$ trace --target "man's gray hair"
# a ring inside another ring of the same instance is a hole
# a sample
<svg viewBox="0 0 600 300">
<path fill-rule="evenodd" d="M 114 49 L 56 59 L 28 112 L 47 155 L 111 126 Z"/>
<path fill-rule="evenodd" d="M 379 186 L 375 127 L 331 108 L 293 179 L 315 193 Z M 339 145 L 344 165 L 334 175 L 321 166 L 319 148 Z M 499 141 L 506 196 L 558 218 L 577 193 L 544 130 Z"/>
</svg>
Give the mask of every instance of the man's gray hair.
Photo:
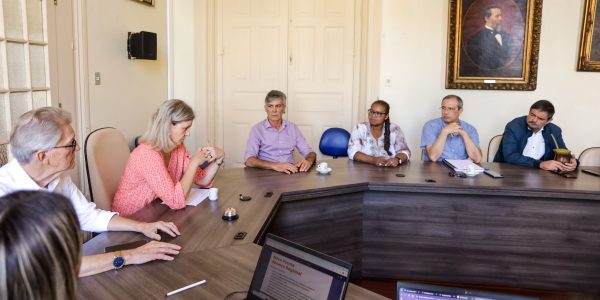
<svg viewBox="0 0 600 300">
<path fill-rule="evenodd" d="M 62 126 L 70 124 L 72 120 L 70 113 L 62 109 L 54 107 L 44 107 L 32 110 L 21 115 L 13 128 L 10 139 L 11 148 L 11 152 L 16 160 L 22 164 L 26 164 L 31 161 L 33 154 L 39 151 L 47 151 L 55 147 L 62 135 Z"/>
<path fill-rule="evenodd" d="M 277 99 L 281 99 L 283 103 L 284 107 L 286 104 L 286 98 L 287 100 L 286 94 L 280 91 L 276 90 L 272 90 L 266 95 L 265 100 L 265 105 L 267 105 L 271 102 Z"/>
<path fill-rule="evenodd" d="M 460 97 L 456 95 L 450 94 L 451 95 L 446 95 L 442 100 L 442 102 L 447 99 L 451 99 L 453 98 L 457 100 L 457 105 L 459 110 L 461 110 L 463 107 L 463 101 Z"/>
</svg>

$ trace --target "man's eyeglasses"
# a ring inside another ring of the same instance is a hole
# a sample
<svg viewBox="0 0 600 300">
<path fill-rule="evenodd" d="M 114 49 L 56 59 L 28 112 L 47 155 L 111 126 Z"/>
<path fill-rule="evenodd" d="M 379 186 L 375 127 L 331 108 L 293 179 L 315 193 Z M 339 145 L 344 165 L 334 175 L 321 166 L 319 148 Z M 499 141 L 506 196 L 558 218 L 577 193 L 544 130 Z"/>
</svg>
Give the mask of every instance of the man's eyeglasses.
<svg viewBox="0 0 600 300">
<path fill-rule="evenodd" d="M 71 151 L 75 151 L 75 150 L 77 146 L 77 142 L 74 138 L 71 143 L 69 145 L 61 146 L 57 146 L 52 148 L 71 148 Z"/>
<path fill-rule="evenodd" d="M 373 116 L 379 117 L 387 115 L 387 113 L 375 111 L 371 109 L 369 109 L 368 112 L 371 115 L 375 115 Z"/>
<path fill-rule="evenodd" d="M 459 109 L 456 107 L 450 107 L 442 106 L 439 108 L 443 111 L 456 111 Z"/>
</svg>

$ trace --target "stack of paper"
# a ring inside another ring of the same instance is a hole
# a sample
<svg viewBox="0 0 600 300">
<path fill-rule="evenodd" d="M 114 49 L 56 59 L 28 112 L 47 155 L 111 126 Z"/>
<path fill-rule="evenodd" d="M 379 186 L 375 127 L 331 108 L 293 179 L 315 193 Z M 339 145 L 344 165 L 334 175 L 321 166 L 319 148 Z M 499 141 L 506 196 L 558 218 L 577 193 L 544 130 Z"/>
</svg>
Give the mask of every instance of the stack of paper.
<svg viewBox="0 0 600 300">
<path fill-rule="evenodd" d="M 453 169 L 454 171 L 459 172 L 472 172 L 469 170 L 474 170 L 475 173 L 480 173 L 484 172 L 484 168 L 467 159 L 465 160 L 460 160 L 444 159 L 444 163 Z"/>
</svg>

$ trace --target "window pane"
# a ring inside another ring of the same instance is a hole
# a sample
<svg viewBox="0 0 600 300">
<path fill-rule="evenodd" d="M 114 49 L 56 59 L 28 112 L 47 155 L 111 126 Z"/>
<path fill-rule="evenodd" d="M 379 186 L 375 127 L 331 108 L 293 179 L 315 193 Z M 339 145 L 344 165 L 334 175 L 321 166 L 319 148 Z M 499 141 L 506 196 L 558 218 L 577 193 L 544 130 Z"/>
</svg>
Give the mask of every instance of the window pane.
<svg viewBox="0 0 600 300">
<path fill-rule="evenodd" d="M 44 48 L 47 46 L 33 45 L 29 45 L 30 54 L 31 84 L 32 88 L 43 88 L 47 87 L 46 83 L 45 62 L 45 57 Z"/>
<path fill-rule="evenodd" d="M 5 100 L 7 96 L 7 94 L 0 94 L 0 144 L 8 141 L 9 133 L 9 131 L 11 127 L 8 121 L 6 114 L 8 108 L 5 102 Z"/>
<path fill-rule="evenodd" d="M 22 44 L 7 42 L 6 44 L 7 52 L 8 70 L 9 88 L 27 88 L 26 79 L 25 59 L 24 50 L 24 45 Z"/>
<path fill-rule="evenodd" d="M 14 122 L 24 113 L 30 110 L 29 105 L 29 98 L 28 93 L 11 93 L 9 97 L 10 99 L 11 120 Z"/>
<path fill-rule="evenodd" d="M 6 42 L 0 42 L 0 55 L 2 55 L 2 57 L 0 57 L 0 89 L 8 89 L 7 84 L 5 84 L 5 79 L 6 75 L 4 73 L 3 58 L 5 54 L 4 53 L 5 46 Z M 1 110 L 0 112 L 1 114 Z"/>
<path fill-rule="evenodd" d="M 45 91 L 37 91 L 32 93 L 33 97 L 33 109 L 48 106 L 47 99 L 47 92 Z"/>
<path fill-rule="evenodd" d="M 28 28 L 29 40 L 38 41 L 44 41 L 43 27 L 42 6 L 42 1 L 38 0 L 27 0 L 26 7 L 27 5 L 27 20 Z"/>
<path fill-rule="evenodd" d="M 23 39 L 23 22 L 21 12 L 21 8 L 20 1 L 16 0 L 3 0 L 4 22 L 6 37 L 11 38 Z"/>
</svg>

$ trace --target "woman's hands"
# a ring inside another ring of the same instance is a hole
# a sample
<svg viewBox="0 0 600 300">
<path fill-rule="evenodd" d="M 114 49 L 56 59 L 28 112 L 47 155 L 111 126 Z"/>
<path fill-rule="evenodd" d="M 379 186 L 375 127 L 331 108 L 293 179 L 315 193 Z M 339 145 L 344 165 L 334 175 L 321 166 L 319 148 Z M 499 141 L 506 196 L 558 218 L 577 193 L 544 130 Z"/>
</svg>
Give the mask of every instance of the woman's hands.
<svg viewBox="0 0 600 300">
<path fill-rule="evenodd" d="M 224 153 L 223 149 L 217 147 L 211 146 L 205 146 L 196 150 L 194 154 L 190 159 L 197 165 L 202 165 L 207 162 L 212 163 L 216 161 L 219 165 L 223 162 L 224 158 Z"/>
</svg>

